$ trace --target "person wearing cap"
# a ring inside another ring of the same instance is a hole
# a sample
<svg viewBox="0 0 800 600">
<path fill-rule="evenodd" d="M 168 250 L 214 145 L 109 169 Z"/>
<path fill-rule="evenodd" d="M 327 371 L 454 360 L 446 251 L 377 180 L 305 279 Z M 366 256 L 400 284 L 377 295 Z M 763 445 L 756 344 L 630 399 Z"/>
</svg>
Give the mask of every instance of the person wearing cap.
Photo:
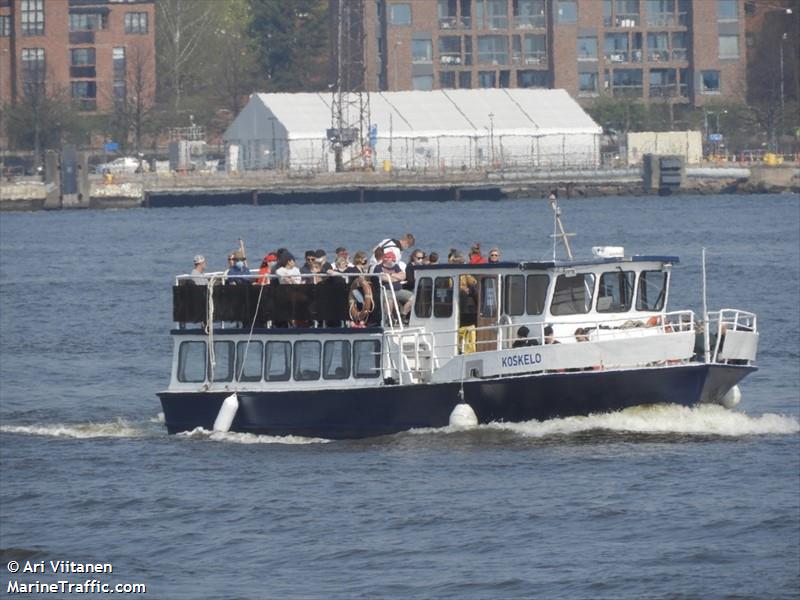
<svg viewBox="0 0 800 600">
<path fill-rule="evenodd" d="M 277 255 L 274 253 L 268 253 L 263 259 L 259 269 L 259 277 L 257 281 L 257 285 L 270 285 L 270 280 L 269 276 L 273 271 L 277 259 Z"/>
<path fill-rule="evenodd" d="M 232 253 L 233 261 L 233 266 L 228 269 L 225 274 L 227 285 L 246 285 L 250 284 L 250 279 L 246 276 L 250 275 L 250 270 L 247 264 L 247 259 L 241 248 Z M 229 265 L 231 261 L 229 255 Z"/>
<path fill-rule="evenodd" d="M 319 271 L 320 272 L 328 274 L 333 270 L 333 266 L 331 264 L 327 259 L 327 252 L 323 249 L 316 249 L 315 254 L 316 260 L 320 268 Z"/>
<path fill-rule="evenodd" d="M 195 255 L 193 261 L 194 267 L 191 273 L 191 280 L 197 285 L 207 285 L 207 279 L 204 273 L 207 265 L 205 257 L 202 255 Z"/>
</svg>

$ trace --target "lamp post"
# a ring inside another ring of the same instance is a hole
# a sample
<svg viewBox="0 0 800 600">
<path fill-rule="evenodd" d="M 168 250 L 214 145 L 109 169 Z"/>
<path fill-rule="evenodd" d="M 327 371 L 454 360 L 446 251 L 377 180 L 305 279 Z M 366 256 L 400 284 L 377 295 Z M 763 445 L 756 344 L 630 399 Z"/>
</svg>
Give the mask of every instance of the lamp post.
<svg viewBox="0 0 800 600">
<path fill-rule="evenodd" d="M 490 120 L 490 156 L 492 168 L 494 167 L 495 161 L 494 138 L 494 125 L 493 123 L 494 113 L 490 112 L 488 116 Z"/>
</svg>

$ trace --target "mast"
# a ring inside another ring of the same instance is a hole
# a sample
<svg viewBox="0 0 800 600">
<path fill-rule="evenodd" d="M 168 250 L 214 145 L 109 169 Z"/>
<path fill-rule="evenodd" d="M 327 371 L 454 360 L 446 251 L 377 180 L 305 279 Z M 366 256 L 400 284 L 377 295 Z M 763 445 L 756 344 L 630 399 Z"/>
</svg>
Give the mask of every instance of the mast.
<svg viewBox="0 0 800 600">
<path fill-rule="evenodd" d="M 568 259 L 573 260 L 573 255 L 570 244 L 569 238 L 576 234 L 566 232 L 561 217 L 561 210 L 558 204 L 558 200 L 556 195 L 553 191 L 549 197 L 550 205 L 554 213 L 554 232 L 551 236 L 553 239 L 553 260 L 556 261 L 557 243 L 560 239 L 564 245 Z"/>
</svg>

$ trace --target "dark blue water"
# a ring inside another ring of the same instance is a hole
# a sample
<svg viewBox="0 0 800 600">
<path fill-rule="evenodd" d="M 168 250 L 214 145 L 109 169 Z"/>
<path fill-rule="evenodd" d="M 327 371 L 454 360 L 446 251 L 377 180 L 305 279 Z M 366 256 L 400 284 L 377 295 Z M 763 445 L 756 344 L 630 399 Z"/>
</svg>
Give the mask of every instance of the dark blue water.
<svg viewBox="0 0 800 600">
<path fill-rule="evenodd" d="M 594 245 L 624 245 L 628 253 L 679 254 L 669 308 L 700 308 L 700 249 L 708 247 L 710 308 L 737 307 L 759 313 L 761 370 L 742 383 L 743 401 L 736 409 L 639 408 L 615 414 L 512 425 L 494 425 L 467 432 L 423 431 L 370 440 L 343 442 L 200 433 L 168 438 L 159 422 L 156 391 L 166 387 L 170 363 L 171 285 L 175 273 L 189 271 L 192 255 L 202 252 L 217 269 L 242 236 L 252 262 L 275 247 L 369 249 L 378 239 L 412 230 L 424 250 L 500 245 L 505 259 L 550 257 L 551 214 L 543 200 L 492 202 L 201 208 L 0 214 L 0 595 L 6 594 L 9 581 L 84 581 L 85 575 L 10 575 L 7 561 L 71 560 L 112 562 L 114 573 L 96 577 L 111 583 L 145 583 L 154 598 L 800 598 L 800 199 L 796 196 L 617 198 L 562 201 L 566 223 L 582 256 Z"/>
</svg>

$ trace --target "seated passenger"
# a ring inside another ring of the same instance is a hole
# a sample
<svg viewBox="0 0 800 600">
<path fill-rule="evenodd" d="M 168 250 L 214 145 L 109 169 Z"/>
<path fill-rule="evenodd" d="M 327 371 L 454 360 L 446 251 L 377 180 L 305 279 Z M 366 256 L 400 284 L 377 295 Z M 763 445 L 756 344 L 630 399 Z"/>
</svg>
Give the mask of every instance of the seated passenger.
<svg viewBox="0 0 800 600">
<path fill-rule="evenodd" d="M 470 248 L 468 264 L 482 264 L 487 262 L 486 258 L 482 256 L 481 251 L 480 244 L 476 241 Z"/>
<path fill-rule="evenodd" d="M 300 275 L 312 275 L 311 266 L 316 264 L 316 254 L 314 250 L 307 250 L 304 254 L 304 263 L 299 269 Z M 303 277 L 303 283 L 311 283 L 311 278 Z"/>
<path fill-rule="evenodd" d="M 525 326 L 521 326 L 517 332 L 517 339 L 513 342 L 512 346 L 513 348 L 524 347 L 535 345 L 538 345 L 538 341 L 534 339 L 529 339 L 529 329 Z"/>
<path fill-rule="evenodd" d="M 279 266 L 276 271 L 281 284 L 299 284 L 303 281 L 300 275 L 300 271 L 297 267 L 293 255 L 287 251 L 282 256 L 279 262 Z"/>
<path fill-rule="evenodd" d="M 499 249 L 497 247 L 493 247 L 489 252 L 488 257 L 488 263 L 495 263 L 500 262 L 500 257 L 501 257 Z"/>
<path fill-rule="evenodd" d="M 204 273 L 206 266 L 206 259 L 201 255 L 196 255 L 193 260 L 194 267 L 191 273 L 191 277 L 190 281 L 197 285 L 207 285 L 207 279 Z"/>
<path fill-rule="evenodd" d="M 575 330 L 574 334 L 577 342 L 585 342 L 589 341 L 589 332 L 588 328 L 582 328 L 580 327 Z"/>
<path fill-rule="evenodd" d="M 246 285 L 250 284 L 250 279 L 246 276 L 250 275 L 250 270 L 247 264 L 247 260 L 242 249 L 234 251 L 233 256 L 233 266 L 226 271 L 226 285 Z"/>
<path fill-rule="evenodd" d="M 396 261 L 397 259 L 395 253 L 391 251 L 387 251 L 383 255 L 381 264 L 375 267 L 374 273 L 379 274 L 387 274 L 389 281 L 387 281 L 387 277 L 381 277 L 380 280 L 383 287 L 388 289 L 390 285 L 394 292 L 398 305 L 402 308 L 413 296 L 412 292 L 402 288 L 402 283 L 405 279 L 405 274 Z"/>
<path fill-rule="evenodd" d="M 560 342 L 555 339 L 553 329 L 551 325 L 547 325 L 544 329 L 544 342 L 546 345 L 551 344 L 560 344 Z"/>
<path fill-rule="evenodd" d="M 315 254 L 316 260 L 320 267 L 320 272 L 325 273 L 329 273 L 333 268 L 331 264 L 327 259 L 327 255 L 325 249 L 316 249 Z"/>
<path fill-rule="evenodd" d="M 421 250 L 417 249 L 412 252 L 412 253 L 408 264 L 405 271 L 406 275 L 406 280 L 403 288 L 413 291 L 415 283 L 415 277 L 414 273 L 417 266 L 425 264 L 425 254 Z"/>
<path fill-rule="evenodd" d="M 257 280 L 257 285 L 270 285 L 270 280 L 269 276 L 273 271 L 278 257 L 273 253 L 270 253 L 265 255 L 259 269 L 259 277 Z"/>
<path fill-rule="evenodd" d="M 438 252 L 433 251 L 428 253 L 427 260 L 426 264 L 438 264 L 439 258 Z"/>
</svg>

